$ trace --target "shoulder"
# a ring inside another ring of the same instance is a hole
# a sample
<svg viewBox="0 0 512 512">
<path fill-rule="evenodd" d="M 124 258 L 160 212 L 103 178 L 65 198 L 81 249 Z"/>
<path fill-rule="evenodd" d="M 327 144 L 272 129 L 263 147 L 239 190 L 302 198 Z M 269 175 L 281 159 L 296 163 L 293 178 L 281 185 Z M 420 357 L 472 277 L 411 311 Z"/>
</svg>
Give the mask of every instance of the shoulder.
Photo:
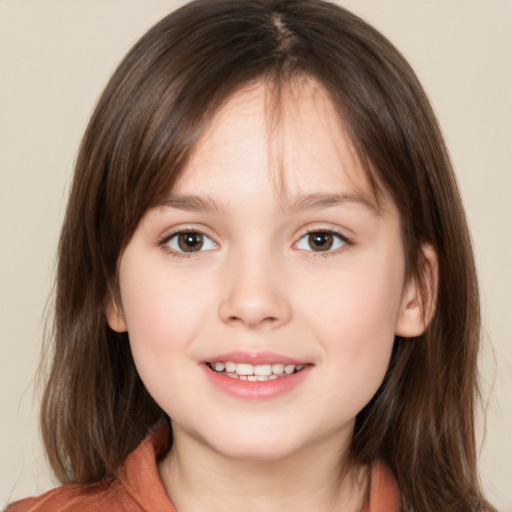
<svg viewBox="0 0 512 512">
<path fill-rule="evenodd" d="M 4 512 L 91 512 L 103 510 L 128 512 L 138 512 L 142 509 L 133 506 L 129 497 L 115 479 L 104 482 L 83 486 L 72 484 L 65 485 L 46 492 L 40 496 L 23 499 L 8 506 Z"/>
<path fill-rule="evenodd" d="M 3 512 L 142 512 L 149 511 L 176 512 L 166 493 L 160 478 L 157 466 L 157 461 L 167 449 L 169 442 L 169 431 L 166 425 L 158 425 L 149 432 L 147 436 L 129 456 L 114 478 L 87 485 L 69 484 L 61 486 L 35 498 L 27 498 L 9 505 Z"/>
</svg>

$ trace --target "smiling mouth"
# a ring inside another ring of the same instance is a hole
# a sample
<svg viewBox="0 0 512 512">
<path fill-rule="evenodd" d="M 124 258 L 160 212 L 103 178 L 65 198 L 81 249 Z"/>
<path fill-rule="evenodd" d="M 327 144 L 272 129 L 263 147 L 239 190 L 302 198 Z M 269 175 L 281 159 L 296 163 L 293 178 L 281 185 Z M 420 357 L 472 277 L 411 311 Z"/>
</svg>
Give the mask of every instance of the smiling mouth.
<svg viewBox="0 0 512 512">
<path fill-rule="evenodd" d="M 257 381 L 261 382 L 275 379 L 284 378 L 302 371 L 306 365 L 283 364 L 281 363 L 255 365 L 244 363 L 238 363 L 228 361 L 224 362 L 205 363 L 213 372 L 235 379 L 249 381 Z"/>
</svg>

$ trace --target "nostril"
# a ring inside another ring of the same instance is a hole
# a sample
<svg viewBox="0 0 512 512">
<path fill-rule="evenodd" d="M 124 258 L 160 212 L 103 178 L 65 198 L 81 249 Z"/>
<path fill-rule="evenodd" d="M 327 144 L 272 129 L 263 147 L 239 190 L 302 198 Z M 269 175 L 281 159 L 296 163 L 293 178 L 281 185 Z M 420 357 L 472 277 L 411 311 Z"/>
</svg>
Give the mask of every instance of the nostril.
<svg viewBox="0 0 512 512">
<path fill-rule="evenodd" d="M 291 306 L 285 298 L 261 289 L 255 286 L 248 290 L 246 286 L 244 287 L 239 283 L 228 297 L 220 301 L 218 312 L 220 319 L 224 322 L 234 326 L 244 326 L 252 328 L 257 328 L 265 326 L 272 327 L 286 323 L 290 320 L 291 314 Z"/>
<path fill-rule="evenodd" d="M 268 316 L 262 318 L 256 315 L 254 316 L 245 315 L 242 317 L 231 315 L 227 320 L 228 322 L 233 324 L 240 323 L 245 324 L 251 327 L 255 327 L 266 324 L 274 324 L 280 320 L 274 316 Z"/>
</svg>

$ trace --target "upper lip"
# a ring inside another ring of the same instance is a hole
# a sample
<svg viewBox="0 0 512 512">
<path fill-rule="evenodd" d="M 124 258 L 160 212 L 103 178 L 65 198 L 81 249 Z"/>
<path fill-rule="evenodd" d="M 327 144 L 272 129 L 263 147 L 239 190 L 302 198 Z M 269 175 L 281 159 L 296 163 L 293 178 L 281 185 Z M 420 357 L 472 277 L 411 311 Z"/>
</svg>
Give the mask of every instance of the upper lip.
<svg viewBox="0 0 512 512">
<path fill-rule="evenodd" d="M 304 365 L 308 364 L 307 362 L 280 354 L 266 351 L 267 352 L 232 351 L 232 352 L 216 355 L 210 358 L 205 358 L 201 363 L 229 362 L 242 363 L 254 365 L 271 364 L 276 364 L 281 363 L 287 365 Z"/>
</svg>

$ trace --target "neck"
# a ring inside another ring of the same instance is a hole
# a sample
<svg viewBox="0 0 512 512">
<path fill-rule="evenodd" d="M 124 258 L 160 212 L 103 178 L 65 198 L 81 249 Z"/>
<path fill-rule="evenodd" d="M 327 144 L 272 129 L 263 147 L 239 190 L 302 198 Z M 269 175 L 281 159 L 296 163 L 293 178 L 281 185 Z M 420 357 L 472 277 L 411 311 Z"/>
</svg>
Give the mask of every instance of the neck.
<svg viewBox="0 0 512 512">
<path fill-rule="evenodd" d="M 339 438 L 337 448 L 333 450 L 332 440 L 325 440 L 280 460 L 265 461 L 232 459 L 216 452 L 178 429 L 174 428 L 172 449 L 162 461 L 159 468 L 164 486 L 178 512 L 202 512 L 207 509 L 211 512 L 232 510 L 276 512 L 286 510 L 301 512 L 314 510 L 320 512 L 359 512 L 368 494 L 368 470 L 364 467 L 349 463 L 345 454 L 347 445 L 343 444 L 344 449 L 340 450 Z"/>
</svg>

